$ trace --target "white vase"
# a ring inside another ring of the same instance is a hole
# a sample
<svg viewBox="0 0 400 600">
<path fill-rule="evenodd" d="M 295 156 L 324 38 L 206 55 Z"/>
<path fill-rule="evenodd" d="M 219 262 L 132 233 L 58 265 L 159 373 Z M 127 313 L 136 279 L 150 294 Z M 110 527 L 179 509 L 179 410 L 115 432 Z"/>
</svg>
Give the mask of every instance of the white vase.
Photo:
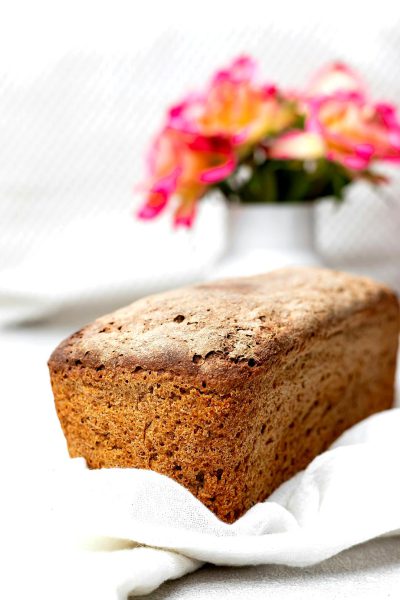
<svg viewBox="0 0 400 600">
<path fill-rule="evenodd" d="M 314 203 L 280 203 L 278 204 L 231 204 L 228 208 L 228 245 L 225 257 L 214 272 L 213 277 L 249 275 L 264 272 L 285 266 L 300 265 L 319 265 L 320 261 L 314 247 Z"/>
</svg>

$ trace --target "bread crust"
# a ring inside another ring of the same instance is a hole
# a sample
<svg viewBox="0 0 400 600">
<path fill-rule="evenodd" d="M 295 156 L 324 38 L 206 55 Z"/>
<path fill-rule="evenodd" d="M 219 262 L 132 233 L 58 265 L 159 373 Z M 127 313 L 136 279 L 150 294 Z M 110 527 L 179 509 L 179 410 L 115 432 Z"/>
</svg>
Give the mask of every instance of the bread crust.
<svg viewBox="0 0 400 600">
<path fill-rule="evenodd" d="M 372 413 L 391 407 L 399 325 L 399 309 L 396 297 L 387 287 L 372 281 L 328 269 L 284 269 L 260 276 L 207 283 L 148 297 L 93 322 L 60 344 L 48 360 L 57 411 L 72 456 L 84 456 L 90 467 L 147 467 L 177 479 L 226 522 L 232 522 L 257 501 L 264 499 L 281 483 L 309 463 L 348 427 Z"/>
</svg>

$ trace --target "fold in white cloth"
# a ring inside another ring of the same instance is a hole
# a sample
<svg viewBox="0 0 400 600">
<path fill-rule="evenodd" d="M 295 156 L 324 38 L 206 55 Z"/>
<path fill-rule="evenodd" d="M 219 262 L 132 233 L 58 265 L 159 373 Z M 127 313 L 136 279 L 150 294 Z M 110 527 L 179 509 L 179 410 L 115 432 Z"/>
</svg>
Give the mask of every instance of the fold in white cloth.
<svg viewBox="0 0 400 600">
<path fill-rule="evenodd" d="M 400 409 L 396 408 L 370 417 L 344 433 L 329 450 L 316 458 L 309 466 L 275 491 L 265 502 L 257 504 L 232 525 L 220 521 L 187 490 L 171 479 L 150 471 L 131 469 L 113 469 L 87 470 L 83 459 L 74 459 L 59 473 L 61 485 L 56 485 L 60 492 L 59 507 L 68 519 L 65 530 L 80 544 L 77 572 L 69 573 L 71 581 L 79 581 L 80 591 L 85 584 L 94 597 L 126 599 L 129 595 L 142 595 L 152 591 L 168 579 L 177 578 L 198 568 L 205 562 L 221 565 L 235 565 L 280 564 L 294 566 L 308 566 L 324 560 L 345 549 L 377 536 L 400 533 Z M 93 595 L 94 587 L 105 595 Z"/>
<path fill-rule="evenodd" d="M 56 228 L 42 237 L 31 251 L 16 264 L 7 265 L 7 260 L 0 260 L 0 325 L 43 319 L 74 310 L 78 322 L 82 324 L 82 315 L 89 320 L 120 305 L 127 304 L 143 296 L 204 279 L 225 248 L 224 219 L 226 209 L 221 198 L 215 194 L 209 196 L 200 209 L 195 227 L 189 231 L 172 231 L 170 214 L 164 215 L 155 222 L 145 223 L 139 221 L 128 211 L 110 211 L 90 217 L 78 216 L 66 224 L 61 231 Z"/>
</svg>

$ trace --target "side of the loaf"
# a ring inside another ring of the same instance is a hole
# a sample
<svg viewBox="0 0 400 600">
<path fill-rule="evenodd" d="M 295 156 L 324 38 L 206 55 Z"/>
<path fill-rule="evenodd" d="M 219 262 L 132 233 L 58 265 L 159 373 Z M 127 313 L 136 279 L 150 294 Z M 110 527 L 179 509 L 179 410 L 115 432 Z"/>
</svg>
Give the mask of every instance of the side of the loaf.
<svg viewBox="0 0 400 600">
<path fill-rule="evenodd" d="M 149 468 L 173 477 L 189 489 L 223 520 L 233 521 L 252 505 L 268 496 L 277 486 L 306 465 L 348 427 L 370 414 L 390 407 L 393 401 L 393 386 L 398 334 L 398 305 L 395 296 L 384 287 L 366 283 L 366 291 L 339 313 L 324 315 L 323 293 L 314 306 L 315 316 L 302 327 L 302 322 L 285 318 L 286 313 L 281 301 L 257 300 L 258 305 L 248 307 L 267 331 L 257 338 L 257 348 L 248 344 L 247 353 L 240 336 L 241 360 L 226 362 L 226 368 L 237 370 L 238 375 L 222 379 L 224 357 L 221 352 L 212 354 L 204 365 L 204 352 L 190 350 L 197 371 L 173 370 L 126 361 L 107 361 L 100 352 L 94 361 L 84 360 L 92 346 L 81 344 L 86 331 L 78 333 L 56 351 L 49 363 L 57 410 L 71 456 L 84 456 L 91 467 L 130 467 Z M 236 325 L 249 338 L 255 331 L 239 319 Z M 307 293 L 300 277 L 300 292 L 293 291 L 304 303 Z M 173 306 L 172 312 L 187 318 L 184 306 Z M 121 327 L 117 317 L 107 318 L 111 329 Z M 238 332 L 232 329 L 223 333 L 229 342 Z M 315 302 L 312 281 L 309 302 Z M 350 279 L 351 284 L 357 293 L 357 282 Z M 212 377 L 213 370 L 219 374 L 220 381 Z M 179 317 L 176 327 L 185 322 Z"/>
</svg>

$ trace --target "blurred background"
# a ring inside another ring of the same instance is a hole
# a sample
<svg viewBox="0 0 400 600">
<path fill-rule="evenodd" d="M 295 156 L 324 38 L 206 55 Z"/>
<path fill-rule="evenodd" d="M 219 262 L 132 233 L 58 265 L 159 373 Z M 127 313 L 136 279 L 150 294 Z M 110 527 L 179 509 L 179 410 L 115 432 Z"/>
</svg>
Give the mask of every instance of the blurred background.
<svg viewBox="0 0 400 600">
<path fill-rule="evenodd" d="M 67 319 L 72 327 L 142 295 L 210 276 L 229 248 L 225 205 L 218 197 L 204 202 L 192 231 L 173 231 L 168 213 L 149 223 L 137 222 L 133 211 L 141 199 L 135 188 L 145 177 L 145 152 L 162 122 L 167 108 L 189 91 L 203 86 L 213 72 L 239 54 L 247 53 L 259 60 L 264 78 L 287 88 L 306 85 L 311 73 L 327 62 L 338 59 L 348 62 L 363 75 L 374 97 L 400 104 L 400 7 L 387 0 L 377 3 L 263 2 L 203 2 L 196 5 L 178 0 L 135 2 L 38 2 L 7 2 L 0 27 L 0 322 L 5 325 L 57 318 Z M 400 178 L 396 169 L 392 169 L 392 183 L 378 194 L 362 184 L 352 187 L 347 201 L 339 207 L 324 203 L 315 210 L 315 239 L 321 259 L 330 266 L 370 274 L 400 288 Z"/>
</svg>

